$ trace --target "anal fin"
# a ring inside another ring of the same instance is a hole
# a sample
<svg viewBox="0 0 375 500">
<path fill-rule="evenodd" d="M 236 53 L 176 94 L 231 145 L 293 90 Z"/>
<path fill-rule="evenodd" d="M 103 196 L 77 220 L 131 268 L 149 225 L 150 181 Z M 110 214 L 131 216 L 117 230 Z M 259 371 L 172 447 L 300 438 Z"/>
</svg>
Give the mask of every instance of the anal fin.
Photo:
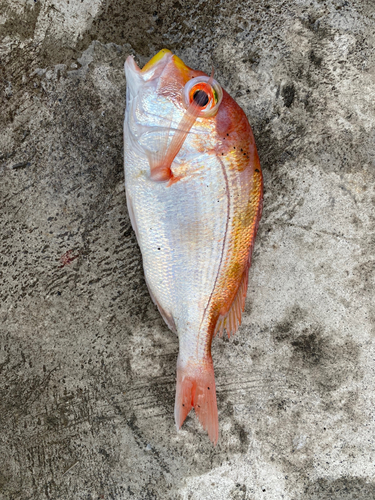
<svg viewBox="0 0 375 500">
<path fill-rule="evenodd" d="M 125 188 L 126 194 L 126 199 L 128 212 L 131 224 L 136 236 L 139 245 L 139 240 L 138 229 L 134 212 L 131 195 L 130 194 L 127 189 L 128 188 Z"/>
<path fill-rule="evenodd" d="M 150 295 L 153 302 L 157 307 L 164 321 L 172 332 L 177 334 L 177 330 L 175 322 L 173 317 L 172 314 L 168 313 L 159 303 L 152 292 L 146 278 L 146 284 Z"/>
</svg>

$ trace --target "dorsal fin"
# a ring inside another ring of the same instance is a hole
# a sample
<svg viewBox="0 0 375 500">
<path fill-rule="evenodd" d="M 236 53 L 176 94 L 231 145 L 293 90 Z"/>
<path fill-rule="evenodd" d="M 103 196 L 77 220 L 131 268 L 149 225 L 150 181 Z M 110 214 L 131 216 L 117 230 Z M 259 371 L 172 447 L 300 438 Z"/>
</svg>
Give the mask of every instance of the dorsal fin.
<svg viewBox="0 0 375 500">
<path fill-rule="evenodd" d="M 256 197 L 256 211 L 257 213 L 253 225 L 249 248 L 248 259 L 236 294 L 228 312 L 219 316 L 215 327 L 214 336 L 219 332 L 219 336 L 222 337 L 225 328 L 228 335 L 228 338 L 236 332 L 241 323 L 242 315 L 245 307 L 245 303 L 247 292 L 249 269 L 251 265 L 251 261 L 254 244 L 260 218 L 262 213 L 263 199 L 263 181 L 262 174 L 259 168 L 255 168 L 253 188 L 251 195 Z"/>
</svg>

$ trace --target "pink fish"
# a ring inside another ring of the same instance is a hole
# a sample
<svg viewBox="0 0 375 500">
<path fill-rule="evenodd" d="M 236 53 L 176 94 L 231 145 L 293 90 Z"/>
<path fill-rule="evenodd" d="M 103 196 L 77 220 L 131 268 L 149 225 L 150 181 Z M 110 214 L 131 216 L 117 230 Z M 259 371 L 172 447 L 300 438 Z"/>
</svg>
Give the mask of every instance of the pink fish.
<svg viewBox="0 0 375 500">
<path fill-rule="evenodd" d="M 218 417 L 214 371 L 211 353 L 211 342 L 216 333 L 232 335 L 237 331 L 245 304 L 252 251 L 262 209 L 263 183 L 259 160 L 252 131 L 244 112 L 213 77 L 190 68 L 168 50 L 163 49 L 140 70 L 131 55 L 124 64 L 127 83 L 127 103 L 124 126 L 125 154 L 125 180 L 128 211 L 142 253 L 145 278 L 152 298 L 169 328 L 179 336 L 175 414 L 177 430 L 181 427 L 192 406 L 214 445 L 218 442 Z"/>
</svg>

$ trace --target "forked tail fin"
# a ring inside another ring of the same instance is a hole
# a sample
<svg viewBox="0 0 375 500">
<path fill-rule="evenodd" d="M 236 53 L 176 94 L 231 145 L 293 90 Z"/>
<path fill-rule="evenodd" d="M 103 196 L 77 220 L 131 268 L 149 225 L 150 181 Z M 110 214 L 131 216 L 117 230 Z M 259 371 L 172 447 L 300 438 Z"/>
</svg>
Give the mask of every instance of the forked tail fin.
<svg viewBox="0 0 375 500">
<path fill-rule="evenodd" d="M 179 358 L 177 365 L 177 381 L 175 407 L 175 419 L 177 430 L 179 430 L 193 406 L 196 413 L 203 427 L 207 432 L 212 443 L 216 446 L 218 439 L 218 418 L 215 381 L 213 365 L 211 360 L 200 363 L 182 363 Z"/>
</svg>

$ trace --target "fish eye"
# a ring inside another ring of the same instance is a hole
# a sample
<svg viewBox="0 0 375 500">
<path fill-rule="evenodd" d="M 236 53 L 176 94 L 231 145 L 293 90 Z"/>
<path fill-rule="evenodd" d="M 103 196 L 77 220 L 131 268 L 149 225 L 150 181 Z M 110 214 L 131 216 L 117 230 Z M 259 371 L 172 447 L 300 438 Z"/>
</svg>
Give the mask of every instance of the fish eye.
<svg viewBox="0 0 375 500">
<path fill-rule="evenodd" d="M 208 76 L 199 76 L 194 78 L 193 78 L 187 82 L 183 90 L 183 97 L 186 108 L 194 101 L 201 109 L 201 117 L 209 117 L 214 116 L 217 112 L 223 97 L 223 93 L 221 88 L 217 81 L 209 78 Z"/>
<path fill-rule="evenodd" d="M 196 90 L 193 95 L 193 99 L 200 107 L 204 107 L 208 104 L 209 100 L 209 98 L 207 94 L 204 90 Z"/>
</svg>

